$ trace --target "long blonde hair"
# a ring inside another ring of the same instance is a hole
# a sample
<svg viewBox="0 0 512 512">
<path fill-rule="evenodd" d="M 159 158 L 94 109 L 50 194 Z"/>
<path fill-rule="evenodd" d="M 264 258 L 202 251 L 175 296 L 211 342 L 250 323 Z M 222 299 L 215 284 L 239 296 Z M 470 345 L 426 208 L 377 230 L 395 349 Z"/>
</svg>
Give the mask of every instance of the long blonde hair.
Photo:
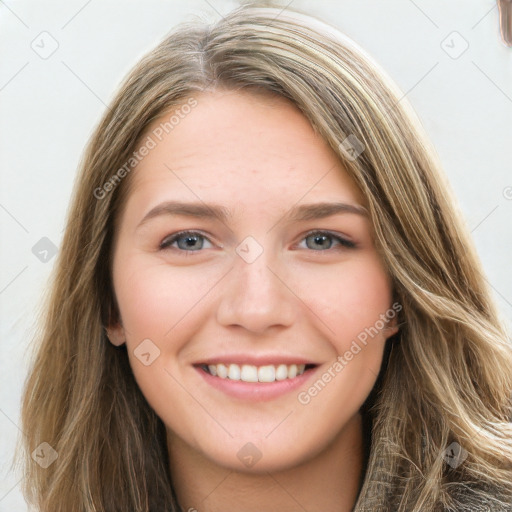
<svg viewBox="0 0 512 512">
<path fill-rule="evenodd" d="M 393 280 L 396 300 L 402 305 L 399 334 L 394 337 L 367 413 L 372 417 L 372 440 L 366 475 L 354 511 L 428 512 L 465 506 L 478 510 L 482 503 L 506 507 L 512 497 L 512 349 L 506 329 L 502 326 L 474 246 L 433 150 L 402 94 L 383 72 L 360 48 L 325 24 L 298 11 L 252 5 L 237 8 L 215 24 L 187 23 L 178 27 L 132 69 L 93 134 L 81 164 L 63 238 L 36 339 L 37 347 L 25 386 L 22 406 L 24 497 L 42 512 L 105 511 L 156 512 L 179 510 L 168 467 L 164 425 L 145 400 L 134 379 L 124 345 L 116 348 L 107 340 L 105 328 L 118 314 L 111 279 L 113 238 L 116 220 L 125 204 L 133 171 L 118 172 L 132 157 L 150 123 L 165 113 L 171 114 L 196 94 L 219 87 L 266 91 L 286 97 L 296 105 L 335 152 L 366 198 L 375 232 L 375 243 Z M 46 470 L 34 461 L 30 453 L 46 441 L 59 456 Z M 348 141 L 364 149 L 356 158 L 347 151 Z M 455 452 L 460 456 L 461 464 L 447 464 Z"/>
</svg>

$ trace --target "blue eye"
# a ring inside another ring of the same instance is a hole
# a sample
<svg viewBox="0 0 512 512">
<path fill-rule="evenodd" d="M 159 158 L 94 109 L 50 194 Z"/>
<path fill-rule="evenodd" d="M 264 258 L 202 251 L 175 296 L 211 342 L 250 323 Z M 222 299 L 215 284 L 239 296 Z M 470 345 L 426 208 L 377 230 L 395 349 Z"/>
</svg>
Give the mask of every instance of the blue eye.
<svg viewBox="0 0 512 512">
<path fill-rule="evenodd" d="M 187 251 L 195 252 L 203 248 L 203 243 L 201 243 L 201 240 L 207 240 L 205 236 L 197 232 L 191 231 L 183 231 L 185 232 L 180 232 L 173 235 L 168 238 L 164 239 L 160 245 L 160 249 L 165 249 L 172 246 L 176 242 L 178 242 L 178 249 L 182 250 Z M 184 242 L 180 244 L 180 240 L 183 240 Z"/>
<path fill-rule="evenodd" d="M 334 240 L 343 247 L 348 248 L 355 248 L 356 244 L 343 238 L 339 236 L 326 231 L 313 231 L 308 233 L 303 240 L 310 241 L 314 244 L 320 245 L 320 251 L 327 249 L 331 249 L 333 244 L 331 241 L 329 244 L 329 240 Z M 312 250 L 318 251 L 318 249 L 314 249 Z"/>
<path fill-rule="evenodd" d="M 160 245 L 159 249 L 163 250 L 168 248 L 177 249 L 184 252 L 199 252 L 204 248 L 204 240 L 211 244 L 207 238 L 199 232 L 193 231 L 183 231 L 172 235 L 162 241 Z M 356 247 L 356 244 L 341 237 L 333 234 L 327 231 L 311 231 L 302 239 L 312 244 L 316 244 L 317 248 L 309 246 L 306 247 L 317 252 L 322 252 L 330 249 L 337 244 L 343 248 L 351 249 Z M 177 247 L 172 245 L 177 243 Z"/>
</svg>

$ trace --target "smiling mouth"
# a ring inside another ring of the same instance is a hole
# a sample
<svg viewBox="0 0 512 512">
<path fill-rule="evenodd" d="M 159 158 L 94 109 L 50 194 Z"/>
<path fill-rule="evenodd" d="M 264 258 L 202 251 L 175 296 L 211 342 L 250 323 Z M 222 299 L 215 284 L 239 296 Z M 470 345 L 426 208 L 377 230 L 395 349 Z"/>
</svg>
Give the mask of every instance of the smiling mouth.
<svg viewBox="0 0 512 512">
<path fill-rule="evenodd" d="M 317 365 L 311 364 L 294 364 L 288 365 L 284 364 L 259 366 L 251 365 L 225 364 L 220 363 L 207 365 L 205 364 L 199 365 L 201 369 L 210 375 L 223 379 L 227 379 L 252 383 L 260 382 L 261 383 L 271 383 L 277 381 L 282 381 L 292 379 L 303 374 Z"/>
</svg>

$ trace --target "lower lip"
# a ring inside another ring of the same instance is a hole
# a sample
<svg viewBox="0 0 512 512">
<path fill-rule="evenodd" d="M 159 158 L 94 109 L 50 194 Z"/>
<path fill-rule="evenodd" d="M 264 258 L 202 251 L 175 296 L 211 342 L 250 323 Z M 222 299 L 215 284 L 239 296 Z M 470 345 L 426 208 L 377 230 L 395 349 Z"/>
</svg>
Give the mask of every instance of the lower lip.
<svg viewBox="0 0 512 512">
<path fill-rule="evenodd" d="M 235 398 L 248 401 L 266 401 L 274 399 L 298 389 L 314 374 L 318 367 L 307 369 L 304 373 L 293 378 L 267 383 L 256 382 L 252 383 L 239 380 L 232 380 L 228 378 L 222 378 L 214 376 L 206 372 L 200 367 L 195 368 L 206 382 L 213 387 Z"/>
</svg>

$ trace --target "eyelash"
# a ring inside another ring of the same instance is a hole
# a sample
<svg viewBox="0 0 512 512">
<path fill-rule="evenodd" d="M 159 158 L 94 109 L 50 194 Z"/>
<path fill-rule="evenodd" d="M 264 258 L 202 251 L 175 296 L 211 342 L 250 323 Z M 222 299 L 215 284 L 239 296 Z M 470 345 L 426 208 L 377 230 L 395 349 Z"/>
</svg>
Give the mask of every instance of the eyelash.
<svg viewBox="0 0 512 512">
<path fill-rule="evenodd" d="M 202 250 L 188 251 L 182 249 L 169 247 L 176 241 L 185 236 L 198 236 L 208 240 L 208 237 L 197 231 L 181 231 L 167 237 L 162 241 L 159 247 L 159 250 L 173 250 L 186 253 L 202 252 Z M 312 235 L 327 235 L 336 241 L 345 249 L 353 249 L 357 247 L 357 244 L 328 231 L 316 230 L 312 230 L 304 235 L 301 241 Z M 326 252 L 336 250 L 332 248 L 322 250 L 310 250 L 314 252 Z"/>
</svg>

